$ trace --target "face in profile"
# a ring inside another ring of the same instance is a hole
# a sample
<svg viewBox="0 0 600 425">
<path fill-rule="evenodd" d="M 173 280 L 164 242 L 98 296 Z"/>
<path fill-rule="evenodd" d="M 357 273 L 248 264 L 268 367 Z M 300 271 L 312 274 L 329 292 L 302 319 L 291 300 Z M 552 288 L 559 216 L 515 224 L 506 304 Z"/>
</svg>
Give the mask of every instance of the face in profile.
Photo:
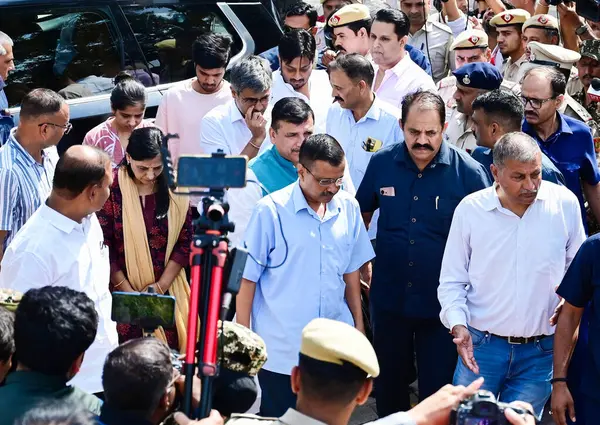
<svg viewBox="0 0 600 425">
<path fill-rule="evenodd" d="M 498 33 L 497 41 L 499 49 L 504 56 L 508 56 L 518 51 L 522 48 L 522 39 L 521 34 L 517 28 L 513 26 L 506 27 L 502 27 L 497 29 Z"/>
<path fill-rule="evenodd" d="M 356 83 L 345 74 L 345 72 L 339 69 L 330 70 L 330 83 L 332 87 L 332 95 L 342 108 L 352 110 L 360 101 L 362 91 L 368 89 L 363 81 Z"/>
<path fill-rule="evenodd" d="M 364 27 L 362 28 L 356 33 L 351 29 L 346 26 L 344 27 L 337 27 L 332 30 L 335 38 L 335 50 L 339 52 L 348 54 L 355 53 L 361 54 L 367 39 L 367 33 Z"/>
</svg>

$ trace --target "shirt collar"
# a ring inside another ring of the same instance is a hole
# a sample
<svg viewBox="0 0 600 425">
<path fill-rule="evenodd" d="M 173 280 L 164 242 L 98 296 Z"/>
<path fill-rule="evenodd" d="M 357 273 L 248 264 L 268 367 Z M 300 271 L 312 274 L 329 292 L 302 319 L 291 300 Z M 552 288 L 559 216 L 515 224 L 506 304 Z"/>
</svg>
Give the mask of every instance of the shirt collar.
<svg viewBox="0 0 600 425">
<path fill-rule="evenodd" d="M 557 113 L 559 120 L 559 126 L 556 132 L 547 139 L 549 142 L 553 137 L 555 135 L 564 133 L 572 135 L 573 132 L 567 121 L 565 119 L 563 114 L 557 111 Z M 522 127 L 523 132 L 528 134 L 539 140 L 537 133 L 533 127 L 524 119 Z"/>
<path fill-rule="evenodd" d="M 2 77 L 0 75 L 0 90 L 3 90 L 6 85 L 6 84 Z"/>
<path fill-rule="evenodd" d="M 356 124 L 364 122 L 368 120 L 368 119 L 372 119 L 378 121 L 381 115 L 382 108 L 381 106 L 381 102 L 373 92 L 374 96 L 374 100 L 371 106 L 367 112 Z M 353 112 L 349 109 L 344 109 L 344 112 L 350 116 L 353 121 L 354 119 Z"/>
<path fill-rule="evenodd" d="M 322 422 L 312 418 L 297 411 L 295 409 L 289 408 L 283 416 L 278 420 L 286 425 L 295 425 L 299 424 L 308 425 L 327 425 Z"/>
<path fill-rule="evenodd" d="M 241 120 L 243 121 L 244 119 L 243 115 L 240 112 L 234 99 L 231 99 L 229 105 L 229 115 L 231 123 L 234 123 Z"/>
<path fill-rule="evenodd" d="M 294 206 L 294 211 L 296 214 L 300 211 L 305 209 L 312 215 L 316 217 L 316 213 L 309 205 L 304 195 L 300 186 L 299 178 L 294 184 L 292 192 L 292 199 Z M 334 216 L 338 214 L 341 208 L 336 198 L 337 194 L 332 199 L 326 206 L 326 211 L 324 217 L 320 220 L 324 222 Z"/>
<path fill-rule="evenodd" d="M 482 198 L 481 202 L 484 210 L 489 211 L 496 209 L 502 208 L 498 195 L 497 190 L 498 185 L 495 181 L 492 186 L 484 190 L 489 191 L 489 196 Z M 549 189 L 546 183 L 542 180 L 535 200 L 532 205 L 539 201 L 544 201 L 548 199 L 549 192 L 548 194 Z"/>
<path fill-rule="evenodd" d="M 40 214 L 52 225 L 59 230 L 69 235 L 74 229 L 79 228 L 81 229 L 88 218 L 89 217 L 83 218 L 82 225 L 61 214 L 57 211 L 51 208 L 45 203 L 40 206 Z"/>
<path fill-rule="evenodd" d="M 450 165 L 450 148 L 448 142 L 443 141 L 438 152 L 431 162 L 428 164 L 427 168 L 431 168 L 435 164 L 439 164 Z M 410 156 L 408 152 L 408 148 L 405 142 L 403 141 L 398 144 L 394 158 L 398 162 L 408 164 L 414 164 L 414 162 Z"/>
<path fill-rule="evenodd" d="M 17 140 L 15 136 L 16 135 L 17 127 L 11 129 L 10 134 L 8 141 L 11 145 L 12 148 L 16 150 L 22 155 L 24 160 L 26 161 L 27 165 L 40 165 L 31 155 L 30 153 L 26 151 L 23 147 Z M 46 150 L 42 150 L 42 162 L 47 159 L 48 154 Z"/>
<path fill-rule="evenodd" d="M 290 95 L 289 97 L 298 97 L 305 101 L 305 102 L 309 103 L 309 99 L 302 93 L 295 90 L 292 85 L 291 85 L 284 80 L 280 70 L 278 70 L 273 73 L 274 77 L 273 78 L 274 81 L 273 86 L 280 85 L 286 88 Z M 311 92 L 311 81 L 312 73 L 308 80 L 306 84 L 308 85 L 309 93 Z"/>
</svg>

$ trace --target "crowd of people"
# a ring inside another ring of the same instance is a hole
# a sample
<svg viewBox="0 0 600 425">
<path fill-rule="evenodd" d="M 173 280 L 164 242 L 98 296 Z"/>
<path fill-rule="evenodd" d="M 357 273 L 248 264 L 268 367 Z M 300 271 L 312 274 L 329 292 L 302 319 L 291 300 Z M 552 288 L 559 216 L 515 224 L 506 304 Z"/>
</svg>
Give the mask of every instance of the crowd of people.
<svg viewBox="0 0 600 425">
<path fill-rule="evenodd" d="M 259 347 L 246 365 L 225 372 L 214 395 L 216 411 L 199 424 L 271 422 L 289 424 L 347 424 L 355 408 L 375 396 L 379 424 L 447 424 L 457 403 L 483 389 L 526 413 L 505 412 L 510 424 L 530 424 L 550 413 L 557 424 L 593 424 L 600 415 L 600 292 L 595 262 L 600 256 L 600 156 L 600 99 L 591 93 L 592 81 L 600 76 L 600 34 L 596 24 L 579 17 L 572 2 L 552 7 L 544 0 L 427 1 L 401 0 L 393 4 L 355 0 L 324 0 L 321 23 L 313 6 L 298 1 L 282 14 L 283 33 L 276 48 L 231 62 L 232 40 L 218 32 L 201 35 L 192 45 L 196 77 L 177 84 L 165 93 L 154 120 L 146 117 L 146 90 L 136 76 L 123 72 L 114 79 L 110 100 L 112 115 L 59 157 L 55 146 L 72 128 L 66 98 L 50 89 L 36 88 L 23 97 L 16 127 L 2 90 L 14 65 L 13 40 L 0 31 L 0 261 L 0 287 L 24 293 L 14 315 L 0 307 L 0 382 L 0 424 L 157 424 L 174 419 L 181 425 L 199 425 L 175 411 L 184 385 L 169 352 L 185 352 L 190 297 L 189 263 L 194 221 L 202 214 L 202 197 L 177 196 L 170 190 L 161 149 L 164 134 L 178 134 L 168 145 L 175 164 L 183 156 L 221 152 L 248 157 L 247 186 L 226 191 L 225 198 L 235 230 L 228 235 L 230 245 L 249 252 L 236 304 L 235 328 Z M 175 327 L 155 330 L 153 338 L 144 338 L 141 327 L 111 321 L 111 292 L 151 292 L 175 297 Z M 254 374 L 260 388 L 260 416 L 244 415 L 257 396 Z"/>
</svg>

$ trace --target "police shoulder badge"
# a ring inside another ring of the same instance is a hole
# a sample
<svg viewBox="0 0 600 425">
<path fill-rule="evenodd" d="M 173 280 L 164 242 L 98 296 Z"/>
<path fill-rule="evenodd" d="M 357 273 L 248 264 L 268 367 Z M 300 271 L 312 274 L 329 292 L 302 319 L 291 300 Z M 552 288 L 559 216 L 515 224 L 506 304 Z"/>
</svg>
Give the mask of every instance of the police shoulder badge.
<svg viewBox="0 0 600 425">
<path fill-rule="evenodd" d="M 382 147 L 383 143 L 379 140 L 371 137 L 368 137 L 366 141 L 362 143 L 362 147 L 366 152 L 370 152 L 373 153 L 379 151 Z"/>
<path fill-rule="evenodd" d="M 469 85 L 471 81 L 468 75 L 465 75 L 462 80 L 462 83 L 465 85 Z"/>
</svg>

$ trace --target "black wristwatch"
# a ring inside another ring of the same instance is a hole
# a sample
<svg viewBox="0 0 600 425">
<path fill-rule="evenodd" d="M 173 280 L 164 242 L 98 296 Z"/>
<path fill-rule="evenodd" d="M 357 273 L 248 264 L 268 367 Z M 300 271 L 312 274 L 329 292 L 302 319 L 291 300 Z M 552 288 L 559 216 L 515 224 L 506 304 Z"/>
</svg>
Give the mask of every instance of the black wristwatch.
<svg viewBox="0 0 600 425">
<path fill-rule="evenodd" d="M 586 33 L 589 29 L 588 25 L 585 23 L 584 23 L 575 30 L 575 33 L 578 35 L 582 35 Z"/>
</svg>

